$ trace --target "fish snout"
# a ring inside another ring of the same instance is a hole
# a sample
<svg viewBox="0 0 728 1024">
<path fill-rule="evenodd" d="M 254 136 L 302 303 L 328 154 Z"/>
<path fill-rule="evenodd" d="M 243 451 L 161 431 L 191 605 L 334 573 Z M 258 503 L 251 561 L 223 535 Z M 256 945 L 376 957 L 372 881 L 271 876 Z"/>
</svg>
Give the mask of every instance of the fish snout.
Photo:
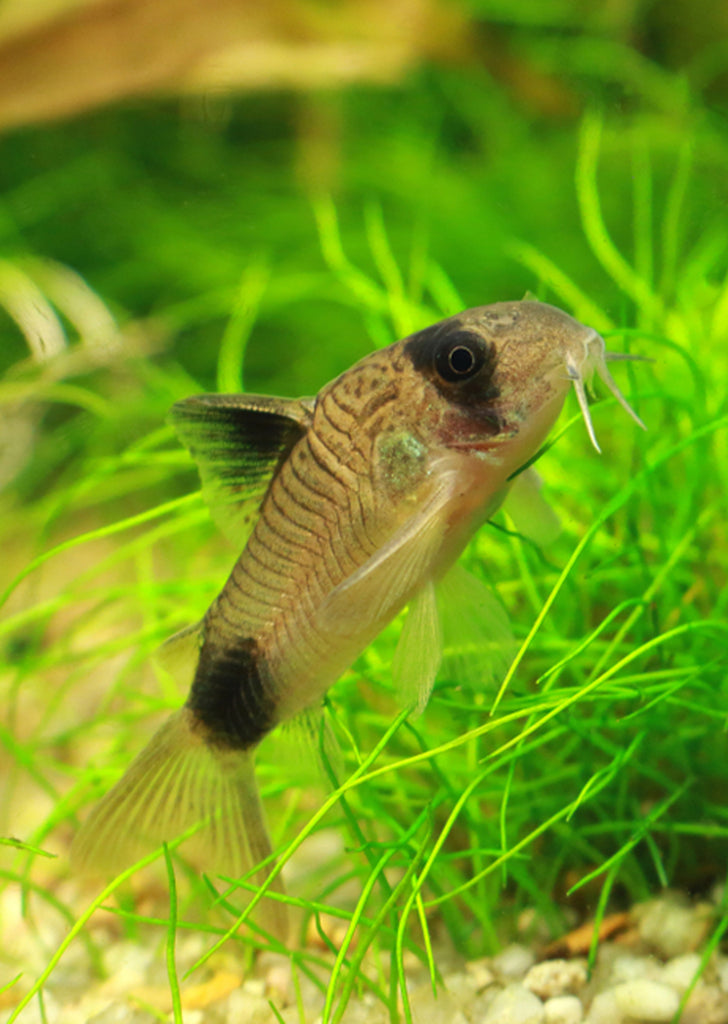
<svg viewBox="0 0 728 1024">
<path fill-rule="evenodd" d="M 595 373 L 624 409 L 642 429 L 647 429 L 644 423 L 627 401 L 607 367 L 607 361 L 626 360 L 642 360 L 642 356 L 608 352 L 603 337 L 593 328 L 583 327 L 583 336 L 567 341 L 563 353 L 564 365 L 569 379 L 573 385 L 590 439 L 597 452 L 602 453 L 596 437 L 590 411 L 586 389 L 590 385 Z"/>
</svg>

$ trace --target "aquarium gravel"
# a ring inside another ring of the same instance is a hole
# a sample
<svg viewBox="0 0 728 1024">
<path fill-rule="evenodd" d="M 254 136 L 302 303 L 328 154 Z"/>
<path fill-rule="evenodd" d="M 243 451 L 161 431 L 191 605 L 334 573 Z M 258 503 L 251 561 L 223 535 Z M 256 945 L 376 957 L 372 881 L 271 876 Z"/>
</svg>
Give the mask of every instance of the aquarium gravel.
<svg viewBox="0 0 728 1024">
<path fill-rule="evenodd" d="M 728 1024 L 728 958 L 705 942 L 716 910 L 715 900 L 692 902 L 678 893 L 666 893 L 621 915 L 618 935 L 601 943 L 592 969 L 585 955 L 544 957 L 544 942 L 527 942 L 516 933 L 499 954 L 467 961 L 448 944 L 435 944 L 434 955 L 442 979 L 435 989 L 417 958 L 407 954 L 405 967 L 413 1024 L 641 1024 L 678 1021 L 682 1024 Z M 24 1024 L 141 1024 L 171 1019 L 172 1007 L 164 957 L 156 947 L 120 938 L 100 923 L 95 934 L 103 946 L 102 960 L 107 979 L 100 982 L 81 946 L 71 947 L 46 987 L 42 1001 L 31 1004 L 21 1018 Z M 294 980 L 289 959 L 283 954 L 263 953 L 245 970 L 237 956 L 223 952 L 207 964 L 204 974 L 182 987 L 180 1004 L 185 1024 L 321 1024 L 325 1001 L 322 992 L 308 980 Z M 15 941 L 27 964 L 43 964 L 45 943 L 60 941 L 60 930 L 42 927 L 33 933 L 16 909 Z M 346 1024 L 387 1024 L 390 1015 L 373 997 L 352 996 L 341 1020 Z M 188 932 L 177 938 L 177 964 L 181 973 L 204 952 L 204 937 Z M 334 958 L 314 932 L 308 942 L 319 952 L 322 977 L 333 966 Z M 538 923 L 527 910 L 522 916 L 521 927 L 532 935 Z M 336 921 L 327 922 L 330 938 L 337 939 Z"/>
</svg>

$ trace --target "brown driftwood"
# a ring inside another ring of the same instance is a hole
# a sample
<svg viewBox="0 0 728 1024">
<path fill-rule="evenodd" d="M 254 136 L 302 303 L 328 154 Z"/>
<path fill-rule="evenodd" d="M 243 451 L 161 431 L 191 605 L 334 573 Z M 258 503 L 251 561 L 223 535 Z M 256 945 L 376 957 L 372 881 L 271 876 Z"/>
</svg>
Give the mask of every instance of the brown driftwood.
<svg viewBox="0 0 728 1024">
<path fill-rule="evenodd" d="M 462 15 L 441 0 L 343 0 L 334 3 L 315 0 L 46 0 L 10 0 L 0 18 L 0 128 L 67 116 L 108 102 L 155 93 L 220 92 L 254 88 L 331 86 L 354 80 L 389 81 L 398 79 L 412 66 L 427 57 L 457 53 L 462 35 Z"/>
</svg>

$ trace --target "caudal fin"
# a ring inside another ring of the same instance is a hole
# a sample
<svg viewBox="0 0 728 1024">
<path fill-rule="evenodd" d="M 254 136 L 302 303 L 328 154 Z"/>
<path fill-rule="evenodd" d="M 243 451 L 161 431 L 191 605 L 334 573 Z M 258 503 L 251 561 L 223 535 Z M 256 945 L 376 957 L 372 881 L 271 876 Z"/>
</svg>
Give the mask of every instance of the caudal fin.
<svg viewBox="0 0 728 1024">
<path fill-rule="evenodd" d="M 194 714 L 185 707 L 169 718 L 129 767 L 124 776 L 97 805 L 75 839 L 71 853 L 73 865 L 81 874 L 112 877 L 165 841 L 171 841 L 196 827 L 194 834 L 180 845 L 180 850 L 205 872 L 239 878 L 271 855 L 271 847 L 255 779 L 252 753 L 209 745 L 194 727 Z M 265 912 L 257 916 L 275 935 L 284 936 L 287 929 L 286 904 L 276 900 L 265 900 Z M 261 870 L 250 880 L 259 885 L 266 877 L 266 870 Z M 281 893 L 282 885 L 277 877 L 269 888 Z"/>
</svg>

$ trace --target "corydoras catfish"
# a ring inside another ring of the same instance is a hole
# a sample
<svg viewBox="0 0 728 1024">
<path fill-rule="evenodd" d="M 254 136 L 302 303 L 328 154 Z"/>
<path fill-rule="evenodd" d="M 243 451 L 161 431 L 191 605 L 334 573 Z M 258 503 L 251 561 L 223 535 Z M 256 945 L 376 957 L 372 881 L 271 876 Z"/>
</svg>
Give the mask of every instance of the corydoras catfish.
<svg viewBox="0 0 728 1024">
<path fill-rule="evenodd" d="M 560 310 L 535 301 L 498 303 L 465 311 L 369 355 L 324 387 L 313 400 L 289 400 L 247 395 L 202 395 L 179 402 L 171 414 L 179 435 L 199 465 L 204 486 L 232 528 L 249 536 L 228 580 L 198 626 L 185 631 L 178 643 L 188 645 L 195 670 L 186 704 L 169 718 L 91 815 L 76 840 L 74 855 L 79 868 L 116 871 L 150 848 L 197 825 L 206 870 L 236 877 L 270 856 L 271 850 L 254 776 L 253 755 L 260 740 L 278 724 L 315 705 L 368 643 L 406 605 L 425 622 L 434 607 L 434 587 L 449 571 L 473 534 L 504 500 L 515 472 L 537 452 L 557 417 L 572 382 L 596 447 L 584 386 L 595 371 L 628 412 L 639 422 L 610 376 L 603 338 Z M 437 658 L 416 680 L 418 704 L 425 703 L 437 665 Z"/>
</svg>

